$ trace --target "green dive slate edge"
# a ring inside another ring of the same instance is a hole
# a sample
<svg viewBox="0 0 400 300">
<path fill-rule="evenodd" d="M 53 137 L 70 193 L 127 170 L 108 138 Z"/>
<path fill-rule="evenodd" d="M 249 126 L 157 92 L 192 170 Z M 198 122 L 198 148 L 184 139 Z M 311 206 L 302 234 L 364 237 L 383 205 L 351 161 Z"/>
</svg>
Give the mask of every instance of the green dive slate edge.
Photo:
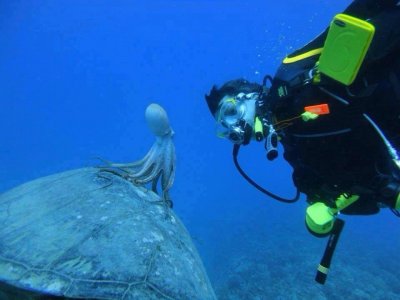
<svg viewBox="0 0 400 300">
<path fill-rule="evenodd" d="M 369 47 L 375 32 L 374 26 L 366 21 L 344 14 L 337 14 L 334 18 L 330 25 L 330 27 L 321 55 L 318 68 L 320 72 L 346 85 L 350 85 L 355 79 Z"/>
</svg>

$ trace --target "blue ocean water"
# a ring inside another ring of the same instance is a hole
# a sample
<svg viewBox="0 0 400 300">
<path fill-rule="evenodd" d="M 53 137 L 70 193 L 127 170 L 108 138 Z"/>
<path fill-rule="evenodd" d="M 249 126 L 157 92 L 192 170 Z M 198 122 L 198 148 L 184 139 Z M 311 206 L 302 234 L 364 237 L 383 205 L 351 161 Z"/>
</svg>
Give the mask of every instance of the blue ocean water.
<svg viewBox="0 0 400 300">
<path fill-rule="evenodd" d="M 149 103 L 159 103 L 167 110 L 174 131 L 177 156 L 177 176 L 171 194 L 175 204 L 175 210 L 190 231 L 202 257 L 219 299 L 400 299 L 400 263 L 398 256 L 400 245 L 400 221 L 387 211 L 368 217 L 345 217 L 346 227 L 337 249 L 326 286 L 319 286 L 314 281 L 315 271 L 327 240 L 313 238 L 304 227 L 305 202 L 285 206 L 263 196 L 240 177 L 233 166 L 230 142 L 215 137 L 215 125 L 203 98 L 214 83 L 220 85 L 226 80 L 243 77 L 249 80 L 260 82 L 265 74 L 273 74 L 285 55 L 302 46 L 324 30 L 334 15 L 344 9 L 351 1 L 262 1 L 258 0 L 242 1 L 178 0 L 118 1 L 19 1 L 0 1 L 0 165 L 0 192 L 38 177 L 70 169 L 96 164 L 94 157 L 101 156 L 114 161 L 133 161 L 143 156 L 155 140 L 145 124 L 144 111 Z M 272 163 L 266 160 L 262 145 L 254 143 L 241 150 L 240 161 L 248 173 L 276 193 L 291 197 L 295 191 L 291 179 L 291 168 L 281 157 Z"/>
</svg>

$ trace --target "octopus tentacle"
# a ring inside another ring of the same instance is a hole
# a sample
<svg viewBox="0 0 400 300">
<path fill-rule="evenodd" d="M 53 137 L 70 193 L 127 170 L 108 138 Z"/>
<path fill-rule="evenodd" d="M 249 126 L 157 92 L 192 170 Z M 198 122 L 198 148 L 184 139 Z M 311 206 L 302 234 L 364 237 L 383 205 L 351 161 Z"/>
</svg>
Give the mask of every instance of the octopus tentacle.
<svg viewBox="0 0 400 300">
<path fill-rule="evenodd" d="M 139 167 L 141 168 L 126 168 L 126 170 L 128 173 L 129 177 L 133 178 L 137 178 L 145 176 L 155 168 L 157 168 L 158 162 L 152 159 L 148 159 L 148 160 L 144 162 L 144 164 Z"/>
<path fill-rule="evenodd" d="M 152 158 L 147 161 L 146 162 L 143 166 L 141 170 L 140 168 L 137 172 L 132 172 L 131 171 L 130 176 L 138 178 L 142 177 L 146 177 L 148 173 L 157 173 L 157 170 L 161 168 L 159 166 L 160 162 L 156 159 Z"/>
<path fill-rule="evenodd" d="M 163 190 L 168 190 L 172 187 L 175 177 L 175 165 L 169 161 L 167 162 L 165 162 L 164 169 L 164 175 L 161 179 L 161 185 Z"/>
<path fill-rule="evenodd" d="M 143 167 L 145 163 L 149 160 L 150 156 L 151 158 L 157 150 L 157 148 L 155 144 L 153 144 L 153 145 L 151 148 L 143 158 L 139 160 L 129 163 L 117 163 L 109 162 L 108 166 L 110 167 L 127 168 L 139 168 Z"/>
<path fill-rule="evenodd" d="M 167 191 L 172 187 L 175 177 L 175 171 L 174 167 L 170 167 L 172 168 L 167 172 L 165 172 L 164 176 L 162 179 L 162 189 L 166 191 Z"/>
<path fill-rule="evenodd" d="M 162 182 L 163 189 L 168 190 L 172 187 L 175 177 L 176 167 L 176 161 L 175 148 L 172 142 L 170 142 L 167 155 L 168 159 L 167 159 L 165 168 L 167 169 L 166 174 L 163 184 Z"/>
<path fill-rule="evenodd" d="M 157 190 L 157 184 L 162 173 L 163 172 L 159 172 L 157 176 L 158 177 L 155 177 L 152 181 L 152 190 L 153 192 L 158 193 Z"/>
<path fill-rule="evenodd" d="M 152 169 L 147 172 L 147 173 L 142 176 L 138 177 L 135 177 L 135 182 L 139 184 L 144 184 L 152 181 L 156 178 L 159 177 L 159 173 L 162 172 L 157 168 L 155 168 L 155 165 L 151 165 L 154 167 Z"/>
<path fill-rule="evenodd" d="M 130 179 L 135 181 L 135 182 L 139 184 L 142 182 L 138 182 L 143 178 L 145 178 L 148 177 L 151 173 L 152 175 L 153 169 L 154 171 L 155 165 L 154 164 L 150 164 L 148 168 L 144 169 L 141 170 L 140 173 L 130 173 L 129 176 Z"/>
</svg>

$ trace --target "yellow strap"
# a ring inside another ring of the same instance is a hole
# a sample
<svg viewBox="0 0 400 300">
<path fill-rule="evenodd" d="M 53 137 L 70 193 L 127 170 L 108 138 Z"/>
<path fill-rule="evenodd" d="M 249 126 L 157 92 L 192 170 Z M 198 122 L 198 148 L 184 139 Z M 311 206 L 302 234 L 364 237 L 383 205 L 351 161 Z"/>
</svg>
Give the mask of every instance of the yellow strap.
<svg viewBox="0 0 400 300">
<path fill-rule="evenodd" d="M 319 265 L 317 269 L 319 271 L 324 274 L 327 274 L 329 270 L 329 269 L 321 265 Z"/>
<path fill-rule="evenodd" d="M 300 60 L 305 59 L 312 56 L 320 54 L 322 52 L 323 48 L 317 48 L 296 56 L 292 57 L 286 57 L 283 61 L 284 64 L 287 64 L 299 61 Z"/>
</svg>

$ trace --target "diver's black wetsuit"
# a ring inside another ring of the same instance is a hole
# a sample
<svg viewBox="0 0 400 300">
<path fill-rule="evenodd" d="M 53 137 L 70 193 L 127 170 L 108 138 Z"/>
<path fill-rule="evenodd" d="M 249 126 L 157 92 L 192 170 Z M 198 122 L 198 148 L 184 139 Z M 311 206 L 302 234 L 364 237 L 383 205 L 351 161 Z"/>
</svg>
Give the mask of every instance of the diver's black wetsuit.
<svg viewBox="0 0 400 300">
<path fill-rule="evenodd" d="M 279 131 L 285 151 L 285 159 L 294 167 L 293 180 L 298 189 L 307 195 L 310 201 L 330 201 L 336 199 L 342 193 L 359 194 L 361 199 L 342 211 L 349 214 L 371 214 L 379 211 L 378 201 L 393 207 L 400 188 L 400 171 L 395 165 L 381 137 L 364 115 L 365 114 L 373 120 L 396 149 L 400 149 L 400 8 L 395 1 L 372 1 L 362 0 L 353 2 L 344 13 L 363 19 L 368 19 L 375 26 L 376 32 L 366 57 L 354 83 L 347 87 L 342 84 L 324 76 L 319 84 L 302 84 L 304 75 L 315 66 L 320 55 L 315 55 L 295 62 L 282 64 L 274 78 L 266 103 L 275 123 L 301 115 L 306 106 L 327 103 L 330 109 L 330 114 L 322 115 L 315 120 L 305 122 L 300 119 L 289 121 L 290 125 Z M 309 44 L 289 56 L 294 57 L 310 50 L 322 47 L 327 34 L 327 30 Z M 286 87 L 288 94 L 283 96 L 279 91 L 282 86 Z M 276 126 L 278 130 L 282 123 Z"/>
</svg>

